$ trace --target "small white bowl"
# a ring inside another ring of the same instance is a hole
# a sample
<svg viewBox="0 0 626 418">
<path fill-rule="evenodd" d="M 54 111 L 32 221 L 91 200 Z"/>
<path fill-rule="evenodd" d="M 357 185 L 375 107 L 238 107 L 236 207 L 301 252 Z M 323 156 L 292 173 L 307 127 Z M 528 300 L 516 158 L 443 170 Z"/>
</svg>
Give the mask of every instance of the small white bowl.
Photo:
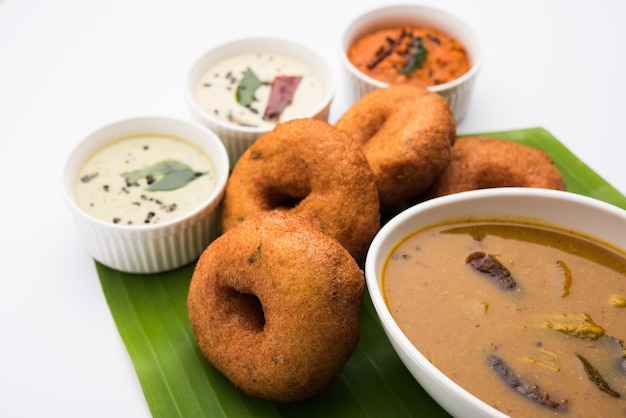
<svg viewBox="0 0 626 418">
<path fill-rule="evenodd" d="M 76 145 L 66 161 L 62 179 L 62 186 L 65 199 L 77 224 L 79 235 L 88 253 L 97 261 L 111 268 L 124 272 L 145 274 L 167 271 L 184 265 L 194 260 L 219 233 L 219 204 L 223 196 L 229 172 L 229 161 L 225 148 L 219 138 L 208 129 L 196 123 L 167 117 L 148 116 L 121 120 L 107 125 L 91 133 Z M 166 135 L 175 137 L 196 145 L 205 152 L 212 161 L 214 166 L 215 186 L 197 208 L 171 220 L 149 225 L 124 225 L 104 221 L 84 212 L 76 202 L 74 189 L 79 171 L 84 163 L 92 154 L 111 142 L 134 135 Z"/>
<path fill-rule="evenodd" d="M 467 113 L 473 89 L 476 76 L 482 64 L 482 47 L 477 35 L 464 21 L 445 11 L 425 6 L 414 4 L 399 4 L 382 7 L 368 11 L 352 20 L 344 29 L 341 44 L 340 59 L 343 67 L 348 89 L 348 96 L 351 103 L 355 102 L 368 92 L 378 88 L 388 87 L 388 83 L 382 82 L 366 75 L 357 69 L 348 59 L 347 52 L 350 46 L 363 36 L 381 29 L 398 27 L 408 24 L 415 26 L 425 26 L 440 30 L 464 44 L 468 53 L 472 65 L 470 70 L 460 77 L 450 82 L 428 88 L 443 96 L 448 102 L 457 122 L 461 121 Z"/>
<path fill-rule="evenodd" d="M 199 57 L 193 64 L 187 76 L 185 91 L 186 102 L 191 110 L 192 117 L 215 132 L 225 144 L 233 167 L 246 149 L 262 134 L 273 129 L 274 123 L 269 126 L 259 127 L 243 126 L 218 117 L 200 106 L 195 96 L 195 92 L 202 77 L 209 68 L 223 60 L 240 54 L 255 53 L 275 53 L 290 57 L 299 61 L 314 72 L 320 79 L 323 91 L 322 99 L 311 107 L 311 111 L 296 117 L 301 118 L 314 118 L 327 121 L 331 103 L 335 93 L 335 80 L 332 72 L 326 61 L 317 53 L 308 47 L 289 40 L 274 38 L 246 38 L 234 40 L 213 47 Z"/>
<path fill-rule="evenodd" d="M 408 370 L 431 397 L 453 416 L 474 417 L 506 417 L 506 415 L 480 400 L 458 385 L 439 370 L 408 340 L 393 318 L 386 304 L 381 287 L 382 270 L 389 255 L 399 242 L 415 231 L 439 222 L 464 218 L 530 218 L 542 220 L 548 225 L 575 231 L 626 250 L 626 211 L 602 201 L 563 191 L 527 188 L 498 188 L 464 192 L 437 198 L 414 206 L 399 214 L 384 225 L 374 239 L 368 253 L 365 266 L 366 282 L 371 299 L 385 331 L 393 347 Z"/>
</svg>

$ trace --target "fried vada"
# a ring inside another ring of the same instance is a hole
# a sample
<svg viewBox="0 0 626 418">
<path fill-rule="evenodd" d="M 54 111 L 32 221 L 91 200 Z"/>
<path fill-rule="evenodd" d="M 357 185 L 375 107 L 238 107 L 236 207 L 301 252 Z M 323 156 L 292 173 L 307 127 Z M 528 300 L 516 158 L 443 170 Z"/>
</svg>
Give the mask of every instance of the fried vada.
<svg viewBox="0 0 626 418">
<path fill-rule="evenodd" d="M 222 210 L 222 227 L 225 232 L 245 221 L 266 211 L 277 209 L 288 211 L 310 220 L 325 232 L 338 240 L 353 256 L 359 263 L 363 262 L 370 243 L 380 227 L 380 210 L 377 191 L 372 171 L 359 145 L 344 132 L 324 121 L 313 119 L 297 119 L 275 125 L 274 129 L 258 138 L 244 153 L 235 166 L 226 187 Z"/>
<path fill-rule="evenodd" d="M 294 402 L 311 397 L 325 390 L 336 381 L 356 347 L 360 336 L 360 313 L 364 288 L 364 276 L 356 261 L 338 241 L 323 232 L 310 221 L 288 212 L 274 210 L 260 215 L 238 225 L 213 241 L 199 258 L 192 277 L 188 297 L 188 313 L 192 328 L 204 356 L 231 381 L 249 395 L 279 402 Z"/>
<path fill-rule="evenodd" d="M 495 138 L 480 136 L 472 136 L 458 139 L 452 150 L 451 162 L 443 173 L 429 189 L 426 194 L 428 198 L 446 195 L 459 192 L 479 189 L 503 187 L 530 187 L 561 190 L 565 190 L 566 185 L 563 177 L 551 158 L 545 151 L 522 144 Z"/>
<path fill-rule="evenodd" d="M 456 139 L 456 123 L 447 101 L 441 96 L 422 87 L 405 85 L 394 85 L 369 92 L 356 102 L 340 117 L 335 126 L 351 135 L 360 144 L 373 172 L 379 196 L 380 209 L 386 209 L 403 202 L 425 190 L 439 177 L 450 161 L 451 148 Z"/>
</svg>

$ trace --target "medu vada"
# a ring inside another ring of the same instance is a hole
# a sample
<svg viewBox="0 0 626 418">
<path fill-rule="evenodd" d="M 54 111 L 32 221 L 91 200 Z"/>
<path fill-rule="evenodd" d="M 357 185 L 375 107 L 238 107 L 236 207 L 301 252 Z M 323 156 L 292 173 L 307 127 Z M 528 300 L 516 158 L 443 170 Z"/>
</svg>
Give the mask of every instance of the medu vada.
<svg viewBox="0 0 626 418">
<path fill-rule="evenodd" d="M 545 151 L 522 144 L 495 138 L 480 136 L 472 136 L 458 139 L 452 150 L 452 157 L 450 163 L 443 173 L 429 189 L 426 197 L 435 197 L 468 190 L 503 187 L 529 187 L 562 190 L 566 188 L 565 180 L 551 158 Z"/>
<path fill-rule="evenodd" d="M 227 231 L 244 221 L 266 211 L 275 209 L 286 210 L 310 220 L 341 243 L 359 263 L 363 262 L 370 243 L 380 227 L 380 211 L 377 192 L 372 172 L 362 151 L 357 143 L 344 132 L 324 121 L 313 119 L 297 119 L 277 124 L 273 130 L 262 135 L 245 151 L 234 167 L 226 187 L 225 194 L 222 204 L 222 229 Z"/>
<path fill-rule="evenodd" d="M 312 397 L 325 390 L 339 378 L 346 363 L 356 348 L 360 335 L 360 313 L 364 289 L 364 275 L 355 260 L 339 242 L 302 217 L 287 212 L 275 210 L 260 215 L 238 225 L 213 241 L 201 255 L 192 276 L 188 298 L 188 312 L 193 331 L 204 356 L 233 383 L 249 395 L 279 402 L 295 402 Z"/>
<path fill-rule="evenodd" d="M 456 139 L 456 123 L 447 101 L 443 97 L 424 88 L 406 85 L 394 85 L 369 92 L 356 102 L 340 117 L 335 126 L 351 135 L 361 146 L 373 172 L 379 195 L 380 208 L 385 209 L 403 202 L 420 193 L 432 184 L 441 174 L 450 160 L 451 148 Z"/>
</svg>

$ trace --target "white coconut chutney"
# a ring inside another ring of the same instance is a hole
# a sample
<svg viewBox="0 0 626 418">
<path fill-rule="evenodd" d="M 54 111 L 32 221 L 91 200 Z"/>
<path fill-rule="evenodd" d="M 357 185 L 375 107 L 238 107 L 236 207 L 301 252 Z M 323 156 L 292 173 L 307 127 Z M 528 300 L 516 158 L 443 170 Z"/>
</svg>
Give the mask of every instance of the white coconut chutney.
<svg viewBox="0 0 626 418">
<path fill-rule="evenodd" d="M 222 120 L 243 126 L 258 127 L 273 127 L 276 122 L 262 119 L 270 96 L 273 80 L 278 76 L 295 76 L 302 77 L 300 82 L 289 105 L 283 111 L 278 122 L 286 121 L 291 119 L 314 116 L 324 99 L 326 89 L 319 75 L 303 63 L 298 60 L 288 56 L 275 53 L 256 52 L 231 56 L 208 68 L 200 78 L 195 89 L 195 99 L 200 107 L 210 114 Z M 255 101 L 249 106 L 244 106 L 237 101 L 236 94 L 237 89 L 247 69 L 251 70 L 262 83 L 254 93 Z"/>
<path fill-rule="evenodd" d="M 120 139 L 103 147 L 88 158 L 79 171 L 75 183 L 75 201 L 86 213 L 104 221 L 127 225 L 142 225 L 160 223 L 179 217 L 199 207 L 216 187 L 215 169 L 209 156 L 198 147 L 182 139 L 163 135 L 139 135 Z"/>
</svg>

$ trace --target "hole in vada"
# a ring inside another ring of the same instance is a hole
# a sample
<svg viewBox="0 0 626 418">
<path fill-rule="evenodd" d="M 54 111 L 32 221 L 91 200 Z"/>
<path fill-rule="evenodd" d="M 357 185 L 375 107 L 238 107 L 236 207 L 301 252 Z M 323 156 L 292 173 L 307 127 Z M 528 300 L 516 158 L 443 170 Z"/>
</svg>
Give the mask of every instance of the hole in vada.
<svg viewBox="0 0 626 418">
<path fill-rule="evenodd" d="M 284 209 L 288 210 L 297 207 L 304 198 L 295 196 L 288 194 L 275 191 L 267 195 L 269 207 L 276 209 Z"/>
<path fill-rule="evenodd" d="M 226 295 L 224 308 L 229 318 L 238 323 L 242 329 L 253 332 L 262 332 L 265 324 L 265 318 L 262 304 L 256 295 L 249 294 L 240 292 L 230 286 L 225 291 Z"/>
</svg>

